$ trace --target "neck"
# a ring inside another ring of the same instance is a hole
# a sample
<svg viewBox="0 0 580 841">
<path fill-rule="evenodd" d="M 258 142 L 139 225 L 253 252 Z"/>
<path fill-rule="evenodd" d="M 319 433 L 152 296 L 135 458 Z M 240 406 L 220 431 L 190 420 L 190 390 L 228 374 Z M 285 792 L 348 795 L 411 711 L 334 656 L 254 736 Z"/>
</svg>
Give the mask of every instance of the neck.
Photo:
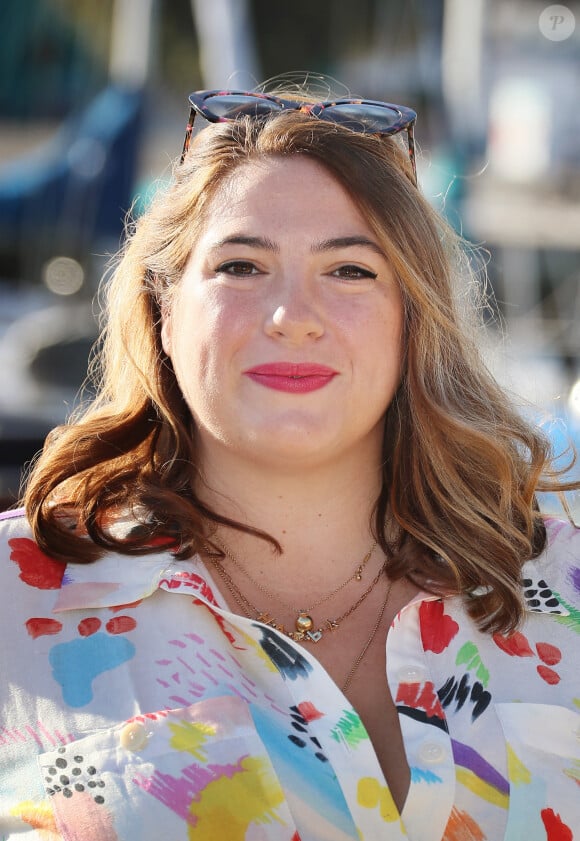
<svg viewBox="0 0 580 841">
<path fill-rule="evenodd" d="M 211 460 L 205 458 L 204 471 L 205 483 L 197 489 L 203 500 L 220 514 L 269 534 L 281 544 L 283 554 L 279 556 L 268 543 L 251 535 L 220 527 L 215 537 L 254 573 L 274 572 L 274 566 L 284 571 L 290 588 L 296 581 L 295 571 L 300 573 L 301 580 L 316 586 L 316 578 L 326 581 L 348 574 L 364 556 L 372 544 L 371 521 L 373 509 L 381 488 L 381 477 L 377 457 L 361 462 L 360 452 L 355 459 L 343 458 L 340 463 L 321 465 L 306 471 L 302 467 L 295 472 L 248 463 L 228 456 L 225 460 L 214 454 Z M 306 563 L 314 558 L 317 563 Z"/>
</svg>

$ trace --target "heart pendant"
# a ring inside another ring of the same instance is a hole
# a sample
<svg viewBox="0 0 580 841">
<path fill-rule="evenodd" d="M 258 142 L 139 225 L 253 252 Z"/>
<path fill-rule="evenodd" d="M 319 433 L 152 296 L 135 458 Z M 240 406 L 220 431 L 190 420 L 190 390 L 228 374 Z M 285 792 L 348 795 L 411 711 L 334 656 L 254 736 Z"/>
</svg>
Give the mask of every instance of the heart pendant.
<svg viewBox="0 0 580 841">
<path fill-rule="evenodd" d="M 319 631 L 308 631 L 307 634 L 308 638 L 312 641 L 316 643 L 317 642 L 322 638 L 322 632 L 318 630 Z"/>
</svg>

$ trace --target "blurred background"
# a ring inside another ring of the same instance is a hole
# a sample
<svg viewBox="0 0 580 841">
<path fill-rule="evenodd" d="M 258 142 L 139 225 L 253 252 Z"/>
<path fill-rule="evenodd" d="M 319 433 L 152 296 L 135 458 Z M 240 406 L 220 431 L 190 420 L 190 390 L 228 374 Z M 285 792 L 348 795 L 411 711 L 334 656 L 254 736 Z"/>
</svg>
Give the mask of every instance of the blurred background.
<svg viewBox="0 0 580 841">
<path fill-rule="evenodd" d="M 483 247 L 493 301 L 486 313 L 484 352 L 494 374 L 513 394 L 524 412 L 545 425 L 558 452 L 580 438 L 580 1 L 559 5 L 521 0 L 291 0 L 80 0 L 1 0 L 0 17 L 0 510 L 16 501 L 23 467 L 41 446 L 48 431 L 67 417 L 75 403 L 97 332 L 95 299 L 98 285 L 122 239 L 124 217 L 131 207 L 136 215 L 169 176 L 171 159 L 180 151 L 188 112 L 187 94 L 196 88 L 248 88 L 283 72 L 307 70 L 337 78 L 353 95 L 404 103 L 418 111 L 419 175 L 423 192 L 466 238 Z"/>
</svg>

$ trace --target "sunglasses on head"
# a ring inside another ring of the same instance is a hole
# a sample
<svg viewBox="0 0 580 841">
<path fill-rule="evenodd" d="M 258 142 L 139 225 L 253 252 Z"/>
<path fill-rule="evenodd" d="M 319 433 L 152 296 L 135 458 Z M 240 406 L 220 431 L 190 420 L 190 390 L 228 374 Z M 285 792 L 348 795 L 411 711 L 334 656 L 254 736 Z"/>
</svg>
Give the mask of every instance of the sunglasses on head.
<svg viewBox="0 0 580 841">
<path fill-rule="evenodd" d="M 417 115 L 411 108 L 379 101 L 355 99 L 338 99 L 334 101 L 317 102 L 283 99 L 273 95 L 254 92 L 226 91 L 195 91 L 189 97 L 191 108 L 181 158 L 182 163 L 190 145 L 195 115 L 199 114 L 211 123 L 230 122 L 242 117 L 262 118 L 286 111 L 298 111 L 329 122 L 339 124 L 358 132 L 391 136 L 406 131 L 408 149 L 414 181 L 417 185 L 414 137 L 414 126 Z"/>
</svg>

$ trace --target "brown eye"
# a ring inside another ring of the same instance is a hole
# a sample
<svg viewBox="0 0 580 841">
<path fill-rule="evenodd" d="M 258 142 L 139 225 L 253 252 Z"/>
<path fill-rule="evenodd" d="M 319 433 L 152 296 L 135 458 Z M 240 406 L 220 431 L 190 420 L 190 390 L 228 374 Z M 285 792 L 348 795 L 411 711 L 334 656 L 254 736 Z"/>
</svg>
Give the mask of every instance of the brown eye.
<svg viewBox="0 0 580 841">
<path fill-rule="evenodd" d="M 332 274 L 343 279 L 348 280 L 371 279 L 376 279 L 377 274 L 371 271 L 356 265 L 348 264 L 337 268 Z"/>
<path fill-rule="evenodd" d="M 229 261 L 220 265 L 216 270 L 216 273 L 222 273 L 237 276 L 241 276 L 244 277 L 260 273 L 256 267 L 252 262 L 239 260 L 234 261 Z"/>
</svg>

